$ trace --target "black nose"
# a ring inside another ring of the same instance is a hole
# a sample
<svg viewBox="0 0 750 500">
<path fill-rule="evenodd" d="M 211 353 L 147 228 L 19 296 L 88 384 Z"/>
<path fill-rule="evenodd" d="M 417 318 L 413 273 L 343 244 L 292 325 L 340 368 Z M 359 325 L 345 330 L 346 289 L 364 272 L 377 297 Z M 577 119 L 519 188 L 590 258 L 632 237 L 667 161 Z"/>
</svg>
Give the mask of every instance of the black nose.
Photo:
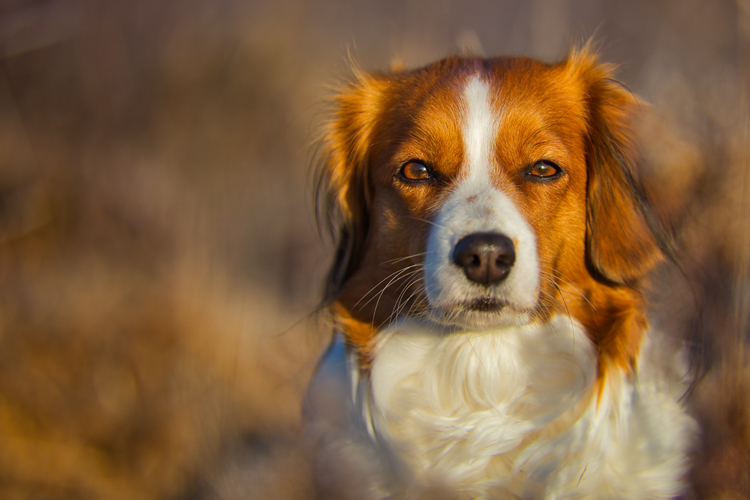
<svg viewBox="0 0 750 500">
<path fill-rule="evenodd" d="M 507 277 L 515 261 L 515 252 L 512 240 L 500 233 L 475 233 L 462 238 L 455 246 L 453 256 L 453 262 L 458 266 L 463 269 L 469 280 L 487 286 L 499 283 Z"/>
</svg>

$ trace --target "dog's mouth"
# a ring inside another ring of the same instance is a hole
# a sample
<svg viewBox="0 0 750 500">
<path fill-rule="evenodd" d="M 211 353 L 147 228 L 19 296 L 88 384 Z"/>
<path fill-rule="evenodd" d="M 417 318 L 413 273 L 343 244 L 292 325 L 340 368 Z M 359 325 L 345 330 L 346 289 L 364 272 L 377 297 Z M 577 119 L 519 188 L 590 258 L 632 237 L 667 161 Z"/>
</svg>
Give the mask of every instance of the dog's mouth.
<svg viewBox="0 0 750 500">
<path fill-rule="evenodd" d="M 467 311 L 491 313 L 501 311 L 505 307 L 505 303 L 489 297 L 484 297 L 486 298 L 477 299 L 461 307 Z"/>
<path fill-rule="evenodd" d="M 447 307 L 438 308 L 430 307 L 428 316 L 438 323 L 469 330 L 515 326 L 528 323 L 531 319 L 531 312 L 506 301 L 490 297 L 484 297 L 453 304 Z"/>
</svg>

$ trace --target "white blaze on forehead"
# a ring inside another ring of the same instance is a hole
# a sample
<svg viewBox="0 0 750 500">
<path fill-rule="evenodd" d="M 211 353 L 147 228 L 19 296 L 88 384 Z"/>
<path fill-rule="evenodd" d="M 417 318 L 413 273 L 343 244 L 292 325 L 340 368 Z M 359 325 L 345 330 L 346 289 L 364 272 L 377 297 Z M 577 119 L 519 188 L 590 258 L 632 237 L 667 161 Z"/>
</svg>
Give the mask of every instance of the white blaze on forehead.
<svg viewBox="0 0 750 500">
<path fill-rule="evenodd" d="M 488 181 L 490 172 L 492 147 L 497 130 L 497 123 L 493 114 L 489 97 L 489 86 L 477 76 L 473 76 L 465 88 L 463 93 L 467 114 L 463 129 L 463 140 L 466 154 L 465 159 L 465 164 L 468 169 L 468 175 L 470 179 L 480 181 Z"/>
</svg>

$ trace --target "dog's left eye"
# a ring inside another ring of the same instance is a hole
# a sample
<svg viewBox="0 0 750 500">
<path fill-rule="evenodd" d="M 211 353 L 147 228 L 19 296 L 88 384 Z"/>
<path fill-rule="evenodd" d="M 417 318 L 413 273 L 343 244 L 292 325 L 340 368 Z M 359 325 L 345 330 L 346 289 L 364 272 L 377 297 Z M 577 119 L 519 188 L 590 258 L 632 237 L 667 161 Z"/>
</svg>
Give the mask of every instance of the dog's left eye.
<svg viewBox="0 0 750 500">
<path fill-rule="evenodd" d="M 425 181 L 433 178 L 432 170 L 426 165 L 417 161 L 410 161 L 403 165 L 398 174 L 403 178 L 410 181 Z"/>
<path fill-rule="evenodd" d="M 537 180 L 550 180 L 559 175 L 562 171 L 562 169 L 550 161 L 543 160 L 538 162 L 533 165 L 526 171 L 526 175 Z"/>
</svg>

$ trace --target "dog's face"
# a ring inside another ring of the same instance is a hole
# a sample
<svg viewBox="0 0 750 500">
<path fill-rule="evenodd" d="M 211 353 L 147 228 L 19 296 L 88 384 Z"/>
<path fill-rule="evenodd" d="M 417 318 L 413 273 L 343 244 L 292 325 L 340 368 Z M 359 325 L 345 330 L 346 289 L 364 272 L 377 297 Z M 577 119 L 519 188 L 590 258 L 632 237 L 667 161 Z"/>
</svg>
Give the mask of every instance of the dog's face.
<svg viewBox="0 0 750 500">
<path fill-rule="evenodd" d="M 637 280 L 658 260 L 660 253 L 639 207 L 640 197 L 626 121 L 635 101 L 585 52 L 554 66 L 527 59 L 448 59 L 419 70 L 362 77 L 337 97 L 338 112 L 330 131 L 327 169 L 332 203 L 340 209 L 341 227 L 339 254 L 330 279 L 341 315 L 360 325 L 348 333 L 356 343 L 365 343 L 371 330 L 401 315 L 421 316 L 462 329 L 480 329 L 547 320 L 555 311 L 573 315 L 585 324 L 596 322 L 591 310 L 627 300 L 620 289 Z"/>
</svg>

